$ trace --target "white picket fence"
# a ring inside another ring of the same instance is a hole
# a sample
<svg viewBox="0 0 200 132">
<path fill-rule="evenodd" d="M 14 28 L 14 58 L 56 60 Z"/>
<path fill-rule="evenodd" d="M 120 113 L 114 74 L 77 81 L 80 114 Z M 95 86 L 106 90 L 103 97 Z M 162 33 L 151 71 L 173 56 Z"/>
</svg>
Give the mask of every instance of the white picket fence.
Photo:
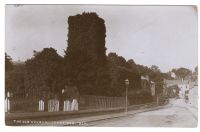
<svg viewBox="0 0 200 132">
<path fill-rule="evenodd" d="M 48 112 L 55 112 L 59 111 L 59 100 L 53 99 L 52 99 L 48 101 Z"/>
<path fill-rule="evenodd" d="M 73 99 L 73 101 L 66 100 L 62 103 L 64 103 L 63 106 L 63 111 L 78 111 L 78 103 L 77 99 Z M 55 99 L 52 99 L 47 101 L 48 105 L 48 112 L 58 112 L 59 110 L 59 105 L 60 107 L 59 100 Z M 42 112 L 42 111 L 46 110 L 44 108 L 45 102 L 43 100 L 39 100 L 38 105 L 38 111 Z M 5 100 L 5 112 L 9 112 L 10 110 L 10 101 L 7 97 Z"/>
<path fill-rule="evenodd" d="M 71 106 L 71 111 L 78 111 L 78 101 L 75 99 L 73 99 Z"/>
<path fill-rule="evenodd" d="M 71 111 L 71 102 L 69 100 L 65 100 L 64 102 L 63 111 Z"/>
<path fill-rule="evenodd" d="M 5 112 L 9 112 L 10 110 L 10 101 L 7 97 L 5 100 Z"/>
<path fill-rule="evenodd" d="M 74 98 L 72 102 L 68 100 L 66 100 L 62 103 L 65 103 L 63 104 L 64 108 L 63 106 L 63 111 L 78 111 L 78 101 L 75 99 Z M 52 99 L 48 101 L 48 112 L 58 112 L 59 110 L 59 100 L 53 99 Z M 44 111 L 44 107 L 42 110 Z"/>
<path fill-rule="evenodd" d="M 44 111 L 44 101 L 43 100 L 39 100 L 39 109 L 38 110 L 40 111 Z"/>
</svg>

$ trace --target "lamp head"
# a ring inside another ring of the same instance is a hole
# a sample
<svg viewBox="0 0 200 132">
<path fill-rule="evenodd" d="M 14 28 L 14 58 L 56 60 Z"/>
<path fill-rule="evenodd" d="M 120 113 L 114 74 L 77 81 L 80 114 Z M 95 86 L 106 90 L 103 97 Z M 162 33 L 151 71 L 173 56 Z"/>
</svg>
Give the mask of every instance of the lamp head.
<svg viewBox="0 0 200 132">
<path fill-rule="evenodd" d="M 127 78 L 125 81 L 125 85 L 129 85 L 129 80 Z"/>
</svg>

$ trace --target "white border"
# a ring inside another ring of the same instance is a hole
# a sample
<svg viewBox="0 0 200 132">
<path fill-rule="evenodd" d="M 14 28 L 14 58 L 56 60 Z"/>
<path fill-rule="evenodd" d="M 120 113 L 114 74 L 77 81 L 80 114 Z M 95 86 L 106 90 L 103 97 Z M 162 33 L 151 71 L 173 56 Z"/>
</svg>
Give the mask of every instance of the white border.
<svg viewBox="0 0 200 132">
<path fill-rule="evenodd" d="M 55 0 L 57 1 L 53 0 L 1 0 L 1 4 L 120 4 L 125 5 L 127 4 L 142 5 L 146 4 L 151 5 L 184 5 L 199 4 L 199 1 L 197 0 L 83 0 Z"/>
<path fill-rule="evenodd" d="M 143 131 L 147 130 L 147 128 L 139 129 L 141 128 L 132 128 L 134 127 L 128 128 L 95 128 L 97 127 L 89 128 L 84 128 L 64 127 L 15 127 L 11 127 L 5 126 L 4 121 L 4 116 L 5 118 L 4 111 L 4 69 L 5 41 L 5 4 L 111 4 L 132 5 L 200 5 L 200 0 L 1 0 L 0 5 L 0 59 L 1 63 L 0 64 L 0 74 L 1 72 L 0 79 L 0 89 L 1 87 L 0 96 L 0 109 L 0 126 L 1 124 L 0 129 L 2 131 L 18 131 L 18 130 L 27 132 L 28 131 L 37 131 L 37 130 L 41 131 L 46 130 L 54 132 L 59 130 L 70 131 L 78 131 L 76 130 L 85 131 L 97 131 L 101 132 L 106 130 L 111 131 L 118 131 L 116 132 L 123 131 L 134 131 Z M 150 129 L 148 128 L 148 132 L 149 130 L 156 131 L 169 131 L 173 130 L 174 131 L 178 131 L 187 132 L 192 130 L 195 131 L 199 131 L 199 127 L 198 128 L 198 129 L 186 129 L 182 128 L 178 129 L 170 128 L 166 129 L 158 128 L 154 129 Z M 199 9 L 198 8 L 198 17 L 200 13 Z M 198 35 L 198 43 L 199 41 L 199 33 Z M 198 58 L 198 62 L 200 62 L 199 57 Z M 198 25 L 198 32 L 199 30 L 200 29 Z M 198 90 L 198 93 L 200 93 L 200 90 Z M 199 50 L 199 45 L 198 47 L 198 52 Z M 199 20 L 198 23 L 199 25 Z M 198 125 L 199 126 L 199 122 Z"/>
</svg>

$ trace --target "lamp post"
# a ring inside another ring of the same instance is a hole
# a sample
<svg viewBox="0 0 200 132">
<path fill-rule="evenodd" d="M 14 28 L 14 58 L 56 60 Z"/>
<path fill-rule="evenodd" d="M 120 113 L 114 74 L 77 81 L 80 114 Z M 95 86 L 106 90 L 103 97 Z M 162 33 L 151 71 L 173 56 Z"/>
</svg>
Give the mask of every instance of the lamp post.
<svg viewBox="0 0 200 132">
<path fill-rule="evenodd" d="M 128 95 L 127 91 L 128 93 L 129 80 L 127 79 L 125 80 L 126 92 L 126 100 L 125 113 L 127 116 L 127 112 L 128 102 L 128 97 L 127 93 Z"/>
</svg>

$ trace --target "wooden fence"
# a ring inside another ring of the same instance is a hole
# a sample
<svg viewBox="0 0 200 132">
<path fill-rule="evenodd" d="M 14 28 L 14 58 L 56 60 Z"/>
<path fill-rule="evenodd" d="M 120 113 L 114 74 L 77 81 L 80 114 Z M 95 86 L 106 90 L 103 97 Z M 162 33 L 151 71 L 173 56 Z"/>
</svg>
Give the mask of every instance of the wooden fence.
<svg viewBox="0 0 200 132">
<path fill-rule="evenodd" d="M 79 101 L 79 105 L 80 109 L 98 109 L 113 108 L 118 108 L 125 107 L 125 98 L 123 97 L 114 97 L 98 96 L 84 95 L 80 97 Z"/>
<path fill-rule="evenodd" d="M 123 97 L 111 97 L 99 96 L 85 95 L 81 95 L 78 100 L 75 99 L 71 100 L 67 100 L 61 101 L 57 99 L 51 99 L 47 101 L 46 101 L 39 99 L 19 98 L 11 99 L 13 98 L 6 98 L 5 103 L 5 112 L 33 112 L 46 111 L 50 112 L 67 111 L 87 110 L 93 109 L 97 109 L 116 108 L 120 108 L 125 107 L 125 98 Z M 46 110 L 45 108 L 46 106 Z"/>
</svg>

